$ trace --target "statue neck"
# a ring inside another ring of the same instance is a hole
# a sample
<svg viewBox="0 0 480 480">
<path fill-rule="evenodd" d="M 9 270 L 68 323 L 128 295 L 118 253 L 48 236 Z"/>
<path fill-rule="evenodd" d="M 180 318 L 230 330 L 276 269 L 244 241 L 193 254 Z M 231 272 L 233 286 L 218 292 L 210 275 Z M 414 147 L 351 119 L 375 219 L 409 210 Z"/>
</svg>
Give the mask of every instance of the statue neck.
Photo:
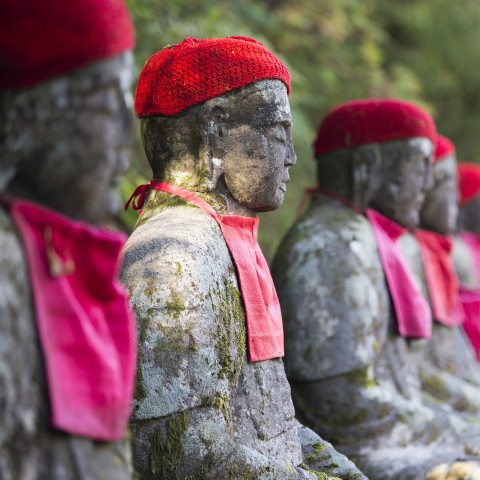
<svg viewBox="0 0 480 480">
<path fill-rule="evenodd" d="M 246 207 L 239 203 L 231 194 L 223 179 L 223 175 L 215 175 L 215 168 L 203 168 L 199 159 L 198 162 L 192 163 L 197 167 L 193 169 L 178 168 L 172 167 L 165 170 L 160 178 L 153 178 L 182 188 L 195 194 L 211 205 L 218 214 L 227 215 L 236 215 L 250 217 L 256 216 L 257 212 Z M 159 207 L 168 205 L 171 201 L 171 194 L 167 194 L 163 192 L 153 191 L 149 196 L 149 200 L 153 201 L 155 205 Z M 213 171 L 214 173 L 209 175 L 209 171 Z"/>
</svg>

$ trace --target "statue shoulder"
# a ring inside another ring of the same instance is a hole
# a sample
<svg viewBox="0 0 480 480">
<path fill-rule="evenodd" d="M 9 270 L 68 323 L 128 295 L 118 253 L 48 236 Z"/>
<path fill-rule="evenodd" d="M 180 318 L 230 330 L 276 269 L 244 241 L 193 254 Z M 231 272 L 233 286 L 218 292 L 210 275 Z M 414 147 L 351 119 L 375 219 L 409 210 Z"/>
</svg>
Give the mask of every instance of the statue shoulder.
<svg viewBox="0 0 480 480">
<path fill-rule="evenodd" d="M 452 258 L 455 270 L 458 276 L 460 284 L 464 287 L 470 289 L 475 290 L 480 287 L 476 274 L 475 261 L 467 244 L 463 240 L 461 236 L 455 235 L 453 238 Z"/>
<path fill-rule="evenodd" d="M 361 368 L 373 361 L 378 338 L 383 336 L 389 315 L 388 295 L 373 233 L 366 218 L 350 209 L 329 204 L 309 209 L 289 233 L 293 237 L 303 235 L 296 243 L 279 254 L 275 260 L 273 272 L 284 316 L 286 356 L 285 361 L 287 374 L 291 379 L 314 380 Z M 342 358 L 342 362 L 334 363 L 334 358 Z"/>
<path fill-rule="evenodd" d="M 121 278 L 130 293 L 130 301 L 136 316 L 139 354 L 136 395 L 134 409 L 134 420 L 163 417 L 195 407 L 228 391 L 230 383 L 236 383 L 245 358 L 245 318 L 234 267 L 220 229 L 214 220 L 199 209 L 188 207 L 176 207 L 167 209 L 152 217 L 136 229 L 125 246 Z"/>
</svg>

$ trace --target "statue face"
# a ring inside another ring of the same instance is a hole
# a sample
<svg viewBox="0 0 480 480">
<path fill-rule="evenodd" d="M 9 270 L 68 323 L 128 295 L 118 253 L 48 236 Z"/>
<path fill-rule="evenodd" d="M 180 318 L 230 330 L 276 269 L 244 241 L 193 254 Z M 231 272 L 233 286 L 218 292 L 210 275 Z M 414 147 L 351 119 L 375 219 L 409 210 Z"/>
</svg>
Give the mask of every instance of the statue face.
<svg viewBox="0 0 480 480">
<path fill-rule="evenodd" d="M 480 195 L 476 195 L 475 197 L 470 200 L 464 205 L 460 208 L 460 224 L 461 228 L 475 233 L 480 235 Z"/>
<path fill-rule="evenodd" d="M 434 187 L 427 192 L 420 214 L 420 223 L 422 227 L 443 234 L 452 233 L 456 227 L 458 212 L 457 166 L 454 156 L 446 156 L 433 165 Z"/>
<path fill-rule="evenodd" d="M 234 113 L 235 121 L 225 123 L 217 142 L 222 158 L 213 160 L 223 162 L 224 181 L 230 193 L 238 203 L 254 211 L 270 211 L 279 208 L 283 202 L 289 177 L 289 169 L 296 161 L 296 156 L 293 148 L 291 134 L 291 116 L 286 87 L 279 81 L 259 82 L 259 88 L 248 95 L 236 106 L 241 112 L 238 116 Z"/>
<path fill-rule="evenodd" d="M 96 63 L 70 75 L 54 79 L 17 94 L 13 104 L 7 112 L 6 148 L 11 156 L 18 156 L 17 171 L 11 185 L 12 192 L 34 200 L 69 216 L 93 223 L 101 222 L 119 209 L 121 204 L 117 187 L 129 164 L 126 150 L 130 142 L 133 123 L 130 87 L 131 83 L 132 54 L 125 53 L 116 57 Z"/>
<path fill-rule="evenodd" d="M 373 196 L 371 206 L 381 213 L 407 228 L 414 229 L 419 223 L 420 217 L 419 213 L 427 191 L 433 184 L 432 170 L 433 152 L 434 145 L 428 138 L 412 138 L 405 140 L 389 142 L 382 144 L 382 155 L 379 182 L 380 186 Z"/>
<path fill-rule="evenodd" d="M 118 190 L 119 185 L 130 163 L 127 152 L 131 139 L 133 126 L 132 109 L 133 104 L 130 90 L 131 82 L 131 72 L 129 68 L 113 71 L 109 83 L 91 91 L 86 97 L 85 108 L 78 112 L 77 121 L 71 126 L 77 130 L 77 138 L 72 141 L 72 154 L 77 158 L 78 166 L 65 172 L 64 183 L 68 184 L 72 175 L 76 175 L 78 179 L 69 191 L 72 201 L 72 210 L 76 210 L 76 216 L 96 223 L 117 212 L 121 206 L 121 200 Z M 78 143 L 79 138 L 83 139 L 84 145 L 83 149 Z"/>
</svg>

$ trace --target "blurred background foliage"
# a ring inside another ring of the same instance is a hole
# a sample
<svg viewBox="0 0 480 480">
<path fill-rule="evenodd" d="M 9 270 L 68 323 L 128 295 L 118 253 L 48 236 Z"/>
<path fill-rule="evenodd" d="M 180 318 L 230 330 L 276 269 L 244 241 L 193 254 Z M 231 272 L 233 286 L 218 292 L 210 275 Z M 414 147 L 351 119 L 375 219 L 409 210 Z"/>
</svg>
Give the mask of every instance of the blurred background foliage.
<svg viewBox="0 0 480 480">
<path fill-rule="evenodd" d="M 439 131 L 454 140 L 459 160 L 477 161 L 477 132 L 480 128 L 480 10 L 478 0 L 338 0 L 127 0 L 136 27 L 137 45 L 135 50 L 136 78 L 148 56 L 167 45 L 178 43 L 188 36 L 201 38 L 246 35 L 261 41 L 285 62 L 292 75 L 291 103 L 294 126 L 294 143 L 298 158 L 297 165 L 291 169 L 291 180 L 284 206 L 277 212 L 261 215 L 260 242 L 268 260 L 272 257 L 279 242 L 294 220 L 297 206 L 306 188 L 316 183 L 311 147 L 317 126 L 324 115 L 337 104 L 355 98 L 374 97 L 397 97 L 420 103 L 433 114 Z M 121 189 L 126 199 L 138 184 L 150 179 L 150 170 L 144 156 L 137 127 L 132 156 L 132 168 Z M 130 211 L 121 218 L 131 229 L 134 224 L 137 214 Z"/>
</svg>

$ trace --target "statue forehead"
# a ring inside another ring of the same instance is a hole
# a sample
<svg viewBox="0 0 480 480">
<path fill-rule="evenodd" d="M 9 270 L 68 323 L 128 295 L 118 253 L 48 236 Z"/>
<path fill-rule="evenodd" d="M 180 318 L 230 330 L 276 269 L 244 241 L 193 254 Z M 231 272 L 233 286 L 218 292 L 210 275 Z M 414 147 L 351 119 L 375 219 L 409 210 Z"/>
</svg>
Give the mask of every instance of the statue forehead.
<svg viewBox="0 0 480 480">
<path fill-rule="evenodd" d="M 403 148 L 407 150 L 411 150 L 413 152 L 417 152 L 423 155 L 428 156 L 432 155 L 434 150 L 434 146 L 431 140 L 425 137 L 415 137 L 411 138 L 386 142 L 384 145 L 395 148 L 396 147 Z"/>
<path fill-rule="evenodd" d="M 227 98 L 233 111 L 233 118 L 242 123 L 248 123 L 259 126 L 280 123 L 287 124 L 291 124 L 291 114 L 286 86 L 281 81 L 275 80 L 264 80 L 248 86 L 243 89 L 238 95 L 232 95 Z"/>
<path fill-rule="evenodd" d="M 434 165 L 434 171 L 435 179 L 441 180 L 447 178 L 457 178 L 457 163 L 455 157 L 452 155 L 448 155 L 438 161 Z"/>
</svg>

